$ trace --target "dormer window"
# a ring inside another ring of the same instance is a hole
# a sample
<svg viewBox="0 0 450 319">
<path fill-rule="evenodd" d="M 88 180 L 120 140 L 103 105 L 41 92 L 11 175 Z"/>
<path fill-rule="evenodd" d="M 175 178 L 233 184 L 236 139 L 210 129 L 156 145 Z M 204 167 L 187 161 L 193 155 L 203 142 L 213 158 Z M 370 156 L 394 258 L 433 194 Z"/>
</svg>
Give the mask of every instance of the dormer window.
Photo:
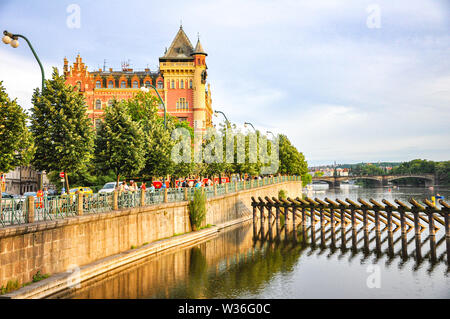
<svg viewBox="0 0 450 319">
<path fill-rule="evenodd" d="M 138 81 L 133 81 L 133 88 L 139 88 L 138 83 Z"/>
<path fill-rule="evenodd" d="M 108 88 L 114 88 L 114 84 L 112 80 L 108 81 Z"/>
<path fill-rule="evenodd" d="M 96 83 L 96 88 L 101 88 L 101 81 L 97 80 Z"/>
<path fill-rule="evenodd" d="M 96 100 L 95 108 L 98 110 L 101 110 L 102 109 L 101 100 L 97 99 L 99 100 Z"/>
<path fill-rule="evenodd" d="M 158 81 L 157 86 L 158 89 L 163 89 L 163 81 L 159 80 L 161 81 Z"/>
<path fill-rule="evenodd" d="M 121 88 L 126 88 L 126 81 L 121 81 Z"/>
<path fill-rule="evenodd" d="M 150 81 L 146 81 L 145 83 L 145 87 L 148 88 L 149 88 L 151 84 Z"/>
</svg>

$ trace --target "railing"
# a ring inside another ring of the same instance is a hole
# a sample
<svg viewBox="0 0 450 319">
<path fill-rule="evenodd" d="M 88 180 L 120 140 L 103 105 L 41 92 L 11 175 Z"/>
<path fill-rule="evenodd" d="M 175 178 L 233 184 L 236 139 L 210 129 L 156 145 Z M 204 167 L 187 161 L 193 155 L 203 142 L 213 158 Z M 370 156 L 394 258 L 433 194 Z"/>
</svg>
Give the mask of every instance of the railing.
<svg viewBox="0 0 450 319">
<path fill-rule="evenodd" d="M 0 212 L 0 227 L 4 227 L 24 224 L 42 221 L 46 221 L 59 219 L 87 214 L 94 214 L 112 211 L 111 210 L 132 208 L 172 202 L 180 202 L 192 200 L 196 187 L 189 187 L 187 188 L 170 188 L 153 190 L 149 189 L 143 192 L 140 190 L 132 192 L 118 192 L 89 194 L 75 194 L 55 196 L 33 197 L 29 197 L 25 199 L 17 199 L 3 198 L 1 201 Z M 202 187 L 206 192 L 208 198 L 212 198 L 239 191 L 255 188 L 274 183 L 278 183 L 288 180 L 283 176 L 277 176 L 275 177 L 268 177 L 261 180 L 243 181 L 220 184 L 216 184 L 212 186 Z M 300 177 L 294 177 L 290 180 L 300 181 Z"/>
</svg>

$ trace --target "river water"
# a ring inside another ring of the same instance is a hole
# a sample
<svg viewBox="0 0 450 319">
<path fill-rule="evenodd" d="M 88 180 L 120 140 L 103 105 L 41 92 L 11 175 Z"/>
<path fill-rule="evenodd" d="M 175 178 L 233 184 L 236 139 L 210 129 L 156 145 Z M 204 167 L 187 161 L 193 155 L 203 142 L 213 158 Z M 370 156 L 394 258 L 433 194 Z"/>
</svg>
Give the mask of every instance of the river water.
<svg viewBox="0 0 450 319">
<path fill-rule="evenodd" d="M 372 229 L 368 235 L 364 235 L 361 227 L 354 236 L 342 227 L 333 233 L 326 227 L 294 227 L 287 221 L 279 231 L 249 222 L 222 230 L 217 236 L 190 246 L 170 250 L 147 258 L 81 284 L 79 288 L 64 292 L 52 297 L 59 298 L 260 298 L 450 298 L 450 274 L 446 254 L 446 244 L 442 226 L 436 235 L 435 253 L 430 253 L 431 241 L 425 230 L 419 238 L 415 238 L 413 230 L 403 237 L 398 230 L 391 238 L 384 231 L 379 238 Z M 406 188 L 365 188 L 343 184 L 339 189 L 330 189 L 325 185 L 314 185 L 308 196 L 313 198 L 366 199 L 373 198 L 380 201 L 384 198 L 390 201 L 397 198 L 405 202 L 412 196 L 419 200 L 439 193 L 447 199 L 450 195 L 450 189 Z M 287 194 L 293 197 L 300 194 Z"/>
</svg>

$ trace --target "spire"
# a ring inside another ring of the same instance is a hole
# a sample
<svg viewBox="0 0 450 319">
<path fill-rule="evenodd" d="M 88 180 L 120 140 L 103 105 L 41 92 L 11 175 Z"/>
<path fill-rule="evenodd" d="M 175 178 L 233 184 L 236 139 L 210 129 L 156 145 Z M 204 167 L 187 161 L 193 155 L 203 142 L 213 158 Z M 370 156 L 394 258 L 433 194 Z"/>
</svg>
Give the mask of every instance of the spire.
<svg viewBox="0 0 450 319">
<path fill-rule="evenodd" d="M 200 54 L 207 55 L 202 46 L 200 42 L 200 39 L 198 34 L 198 40 L 195 48 L 193 53 L 192 54 L 192 55 L 196 54 Z"/>
</svg>

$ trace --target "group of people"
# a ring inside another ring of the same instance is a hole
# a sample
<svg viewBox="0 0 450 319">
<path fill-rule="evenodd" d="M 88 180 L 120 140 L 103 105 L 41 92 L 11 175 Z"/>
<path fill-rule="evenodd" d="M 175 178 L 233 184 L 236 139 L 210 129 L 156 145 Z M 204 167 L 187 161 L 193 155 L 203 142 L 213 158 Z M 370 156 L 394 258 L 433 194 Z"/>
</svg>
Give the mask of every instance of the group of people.
<svg viewBox="0 0 450 319">
<path fill-rule="evenodd" d="M 135 182 L 131 180 L 129 183 L 129 184 L 125 181 L 119 184 L 118 188 L 117 188 L 119 192 L 136 192 L 139 190 L 145 191 L 147 190 L 146 183 L 144 182 L 142 182 L 140 187 L 139 188 L 137 182 Z M 152 193 L 155 189 L 154 185 L 152 183 L 149 189 Z"/>
</svg>

